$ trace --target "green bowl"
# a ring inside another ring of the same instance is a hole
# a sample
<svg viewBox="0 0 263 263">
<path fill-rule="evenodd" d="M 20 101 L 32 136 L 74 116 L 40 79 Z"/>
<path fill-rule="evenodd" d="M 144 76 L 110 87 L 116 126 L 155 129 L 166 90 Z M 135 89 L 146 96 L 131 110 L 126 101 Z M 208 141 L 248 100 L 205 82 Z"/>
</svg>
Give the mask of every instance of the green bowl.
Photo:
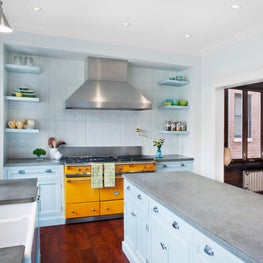
<svg viewBox="0 0 263 263">
<path fill-rule="evenodd" d="M 188 105 L 188 101 L 186 100 L 179 100 L 179 105 L 182 106 L 187 106 Z"/>
</svg>

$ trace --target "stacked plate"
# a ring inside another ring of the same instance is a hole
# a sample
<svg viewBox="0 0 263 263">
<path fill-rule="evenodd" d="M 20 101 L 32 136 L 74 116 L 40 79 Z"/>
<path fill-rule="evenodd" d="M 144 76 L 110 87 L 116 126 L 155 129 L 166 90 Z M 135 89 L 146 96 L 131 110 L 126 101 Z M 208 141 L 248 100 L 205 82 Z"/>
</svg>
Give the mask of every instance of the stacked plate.
<svg viewBox="0 0 263 263">
<path fill-rule="evenodd" d="M 14 90 L 13 89 L 12 96 L 17 96 L 17 93 L 21 93 L 23 97 L 35 98 L 36 96 L 35 91 L 30 89 L 26 87 L 21 87 L 21 88 Z"/>
</svg>

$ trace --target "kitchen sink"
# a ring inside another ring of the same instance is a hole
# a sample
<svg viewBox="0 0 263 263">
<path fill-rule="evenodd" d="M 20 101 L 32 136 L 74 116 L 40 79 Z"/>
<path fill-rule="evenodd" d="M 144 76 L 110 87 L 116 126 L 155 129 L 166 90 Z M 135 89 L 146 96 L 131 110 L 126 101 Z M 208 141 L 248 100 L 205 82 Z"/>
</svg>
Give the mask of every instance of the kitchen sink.
<svg viewBox="0 0 263 263">
<path fill-rule="evenodd" d="M 0 248 L 13 246 L 20 245 L 25 245 L 24 259 L 24 263 L 31 263 L 31 255 L 34 238 L 35 229 L 36 225 L 37 206 L 37 202 L 31 202 L 29 203 L 12 204 L 4 205 L 0 205 Z"/>
</svg>

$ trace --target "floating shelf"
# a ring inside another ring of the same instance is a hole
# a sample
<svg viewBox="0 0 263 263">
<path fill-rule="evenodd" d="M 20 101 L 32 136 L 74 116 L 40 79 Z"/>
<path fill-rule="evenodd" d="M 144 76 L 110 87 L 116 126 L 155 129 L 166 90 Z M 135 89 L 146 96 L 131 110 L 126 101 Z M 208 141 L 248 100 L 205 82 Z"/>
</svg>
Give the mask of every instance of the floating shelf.
<svg viewBox="0 0 263 263">
<path fill-rule="evenodd" d="M 165 81 L 161 81 L 160 80 L 159 85 L 170 86 L 172 86 L 179 87 L 187 85 L 191 82 L 187 81 L 184 81 L 172 80 L 163 80 Z"/>
<path fill-rule="evenodd" d="M 39 129 L 16 129 L 6 128 L 5 131 L 9 133 L 39 133 Z"/>
<path fill-rule="evenodd" d="M 9 96 L 5 96 L 6 101 L 7 100 L 13 101 L 17 101 L 32 102 L 38 102 L 41 100 L 38 98 L 22 97 L 10 96 Z"/>
<path fill-rule="evenodd" d="M 159 131 L 159 133 L 166 134 L 183 135 L 189 134 L 189 131 L 172 131 L 160 130 L 162 131 Z"/>
<path fill-rule="evenodd" d="M 35 74 L 40 74 L 40 67 L 32 66 L 21 65 L 13 64 L 5 64 L 5 68 L 6 68 L 8 72 L 16 73 L 20 73 Z"/>
<path fill-rule="evenodd" d="M 166 109 L 181 110 L 188 109 L 191 107 L 187 106 L 166 106 L 162 105 L 158 107 L 162 109 Z"/>
</svg>

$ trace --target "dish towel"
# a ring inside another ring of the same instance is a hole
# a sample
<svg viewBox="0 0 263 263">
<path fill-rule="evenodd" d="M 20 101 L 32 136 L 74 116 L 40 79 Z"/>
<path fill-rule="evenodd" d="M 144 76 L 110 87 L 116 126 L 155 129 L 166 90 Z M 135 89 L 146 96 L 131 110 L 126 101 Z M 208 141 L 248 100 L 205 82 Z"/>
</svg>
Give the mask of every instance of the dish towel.
<svg viewBox="0 0 263 263">
<path fill-rule="evenodd" d="M 91 188 L 102 188 L 103 186 L 103 164 L 101 163 L 92 163 L 91 166 Z"/>
<path fill-rule="evenodd" d="M 115 187 L 115 163 L 104 163 L 104 186 L 107 187 Z"/>
</svg>

